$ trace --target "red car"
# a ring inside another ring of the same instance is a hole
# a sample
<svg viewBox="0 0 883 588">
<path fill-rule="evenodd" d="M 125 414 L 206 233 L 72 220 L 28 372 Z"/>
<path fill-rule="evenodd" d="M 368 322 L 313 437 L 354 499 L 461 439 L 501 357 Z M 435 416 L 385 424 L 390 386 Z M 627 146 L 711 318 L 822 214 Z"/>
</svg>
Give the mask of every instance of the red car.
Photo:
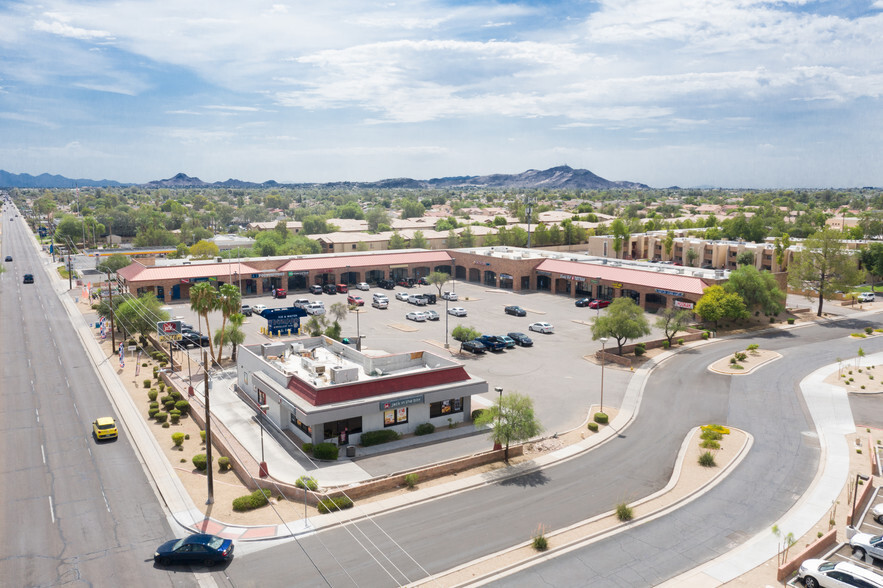
<svg viewBox="0 0 883 588">
<path fill-rule="evenodd" d="M 364 306 L 364 301 L 361 297 L 352 295 L 348 295 L 347 300 L 348 304 L 360 306 Z"/>
<path fill-rule="evenodd" d="M 272 297 L 275 298 L 286 298 L 287 296 L 287 292 L 285 289 L 281 288 L 276 288 L 272 290 Z"/>
<path fill-rule="evenodd" d="M 608 300 L 595 299 L 588 304 L 588 308 L 593 309 L 597 309 L 604 308 L 610 305 L 611 302 Z"/>
</svg>

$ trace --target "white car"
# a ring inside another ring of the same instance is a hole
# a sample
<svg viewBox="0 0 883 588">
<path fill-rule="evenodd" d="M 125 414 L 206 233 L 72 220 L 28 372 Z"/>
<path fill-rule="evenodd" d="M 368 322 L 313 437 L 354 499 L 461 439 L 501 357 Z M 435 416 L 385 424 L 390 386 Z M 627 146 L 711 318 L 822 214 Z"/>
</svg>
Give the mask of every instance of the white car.
<svg viewBox="0 0 883 588">
<path fill-rule="evenodd" d="M 372 302 L 372 306 L 379 309 L 387 309 L 388 307 L 388 300 L 384 299 L 375 298 Z"/>
<path fill-rule="evenodd" d="M 536 322 L 529 325 L 528 330 L 543 333 L 553 333 L 554 327 L 550 323 L 544 322 Z"/>
<path fill-rule="evenodd" d="M 325 315 L 325 308 L 323 304 L 319 304 L 314 302 L 306 306 L 304 310 L 310 315 Z"/>
<path fill-rule="evenodd" d="M 879 503 L 872 508 L 871 514 L 873 519 L 879 524 L 883 525 L 883 503 Z"/>
<path fill-rule="evenodd" d="M 835 563 L 820 559 L 808 559 L 803 562 L 798 570 L 798 576 L 803 582 L 805 588 L 851 588 L 859 586 L 873 588 L 883 588 L 883 577 L 871 571 L 847 561 Z"/>
<path fill-rule="evenodd" d="M 356 285 L 356 289 L 360 290 L 367 291 L 369 290 L 369 286 L 366 282 L 361 282 Z"/>
<path fill-rule="evenodd" d="M 875 301 L 875 294 L 872 292 L 861 292 L 858 297 L 858 301 L 863 303 L 867 302 L 871 302 Z"/>
<path fill-rule="evenodd" d="M 416 312 L 411 312 L 406 315 L 406 319 L 411 320 L 418 322 L 425 322 L 427 319 L 427 313 L 422 311 L 414 311 Z"/>
<path fill-rule="evenodd" d="M 460 317 L 466 317 L 467 313 L 466 309 L 461 307 L 450 307 L 447 312 L 450 315 Z"/>
<path fill-rule="evenodd" d="M 883 536 L 879 535 L 873 535 L 866 533 L 857 533 L 849 540 L 853 551 L 853 555 L 864 559 L 866 554 L 878 559 L 883 559 Z"/>
<path fill-rule="evenodd" d="M 260 315 L 264 312 L 263 311 L 267 309 L 267 306 L 262 304 L 255 304 L 252 308 L 253 312 L 256 314 Z"/>
<path fill-rule="evenodd" d="M 407 292 L 397 292 L 395 296 L 396 300 L 406 301 L 406 303 L 409 299 L 409 296 Z"/>
<path fill-rule="evenodd" d="M 434 321 L 436 321 L 440 319 L 440 318 L 437 312 L 433 310 L 428 310 L 423 312 L 427 315 L 427 320 Z"/>
<path fill-rule="evenodd" d="M 449 301 L 457 301 L 458 299 L 458 295 L 454 292 L 449 291 L 445 291 L 442 295 L 441 298 Z"/>
<path fill-rule="evenodd" d="M 414 305 L 423 306 L 427 305 L 427 299 L 422 297 L 421 295 L 409 295 L 408 300 L 409 303 Z"/>
</svg>

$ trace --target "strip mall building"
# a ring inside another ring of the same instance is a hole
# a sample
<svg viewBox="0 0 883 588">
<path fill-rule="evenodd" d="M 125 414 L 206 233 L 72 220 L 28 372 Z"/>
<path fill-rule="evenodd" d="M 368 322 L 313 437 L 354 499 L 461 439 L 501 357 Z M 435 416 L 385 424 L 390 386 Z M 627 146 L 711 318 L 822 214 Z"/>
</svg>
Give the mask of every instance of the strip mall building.
<svg viewBox="0 0 883 588">
<path fill-rule="evenodd" d="M 435 271 L 449 273 L 457 280 L 503 289 L 544 291 L 576 298 L 585 297 L 611 300 L 621 296 L 628 296 L 647 310 L 676 306 L 689 309 L 701 296 L 705 287 L 725 281 L 728 271 L 707 270 L 636 261 L 624 261 L 575 253 L 505 247 L 448 250 L 414 250 L 265 258 L 246 258 L 241 261 L 217 261 L 211 262 L 168 260 L 137 260 L 117 273 L 120 288 L 135 296 L 150 292 L 167 303 L 189 299 L 189 289 L 195 283 L 210 281 L 219 285 L 227 283 L 239 286 L 244 296 L 264 294 L 274 288 L 284 288 L 292 292 L 306 290 L 309 285 L 366 282 L 373 284 L 382 279 L 419 278 Z"/>
</svg>

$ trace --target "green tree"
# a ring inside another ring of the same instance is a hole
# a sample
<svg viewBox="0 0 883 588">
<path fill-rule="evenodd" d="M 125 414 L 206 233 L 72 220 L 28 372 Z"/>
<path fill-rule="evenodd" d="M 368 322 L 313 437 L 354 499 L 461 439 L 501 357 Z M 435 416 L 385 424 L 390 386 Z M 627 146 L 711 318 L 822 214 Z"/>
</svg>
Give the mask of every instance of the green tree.
<svg viewBox="0 0 883 588">
<path fill-rule="evenodd" d="M 755 260 L 755 256 L 753 252 L 749 251 L 744 251 L 738 255 L 736 259 L 737 266 L 754 266 Z"/>
<path fill-rule="evenodd" d="M 388 245 L 388 249 L 392 250 L 401 249 L 407 249 L 407 243 L 405 239 L 396 230 L 389 240 Z"/>
<path fill-rule="evenodd" d="M 66 244 L 69 240 L 74 243 L 82 242 L 83 237 L 84 227 L 82 219 L 66 213 L 56 226 L 55 235 L 55 240 Z"/>
<path fill-rule="evenodd" d="M 200 240 L 190 247 L 190 254 L 197 259 L 211 259 L 217 257 L 220 253 L 219 247 L 215 243 L 204 240 Z"/>
<path fill-rule="evenodd" d="M 753 265 L 740 265 L 737 269 L 731 272 L 728 280 L 723 287 L 727 292 L 738 294 L 743 300 L 748 311 L 758 309 L 769 315 L 776 315 L 784 310 L 786 295 L 780 288 L 774 276 L 768 271 L 760 271 Z"/>
<path fill-rule="evenodd" d="M 860 260 L 862 265 L 865 270 L 871 277 L 872 291 L 875 291 L 876 283 L 876 279 L 883 275 L 883 243 L 878 242 L 874 242 L 860 251 Z"/>
<path fill-rule="evenodd" d="M 695 267 L 695 263 L 699 255 L 697 251 L 691 247 L 686 250 L 686 259 L 688 267 Z"/>
<path fill-rule="evenodd" d="M 218 346 L 218 360 L 220 360 L 221 350 L 225 342 L 227 320 L 232 316 L 239 313 L 241 309 L 241 291 L 236 285 L 230 284 L 224 284 L 219 289 L 216 303 L 217 309 L 221 311 L 222 315 L 222 324 L 219 332 L 220 336 Z"/>
<path fill-rule="evenodd" d="M 597 340 L 603 337 L 611 337 L 617 340 L 618 354 L 622 355 L 622 347 L 627 340 L 636 339 L 651 333 L 651 328 L 643 311 L 630 297 L 619 297 L 609 305 L 605 314 L 594 319 L 591 327 L 593 340 Z"/>
<path fill-rule="evenodd" d="M 669 230 L 663 240 L 663 248 L 667 259 L 670 259 L 672 254 L 675 236 L 673 231 Z"/>
<path fill-rule="evenodd" d="M 861 281 L 861 274 L 857 266 L 857 259 L 844 246 L 840 232 L 833 229 L 824 229 L 805 239 L 802 249 L 796 253 L 789 267 L 789 284 L 796 289 L 807 290 L 807 299 L 811 299 L 813 291 L 818 297 L 818 316 L 822 316 L 823 302 L 833 298 L 836 291 L 847 290 Z"/>
<path fill-rule="evenodd" d="M 146 293 L 138 298 L 130 298 L 118 306 L 116 310 L 116 328 L 122 327 L 132 334 L 136 332 L 145 335 L 156 332 L 156 323 L 168 320 L 169 316 L 167 312 L 160 310 L 164 303 L 152 293 Z"/>
<path fill-rule="evenodd" d="M 791 245 L 790 237 L 788 233 L 782 233 L 781 237 L 776 237 L 774 241 L 774 248 L 776 257 L 777 265 L 781 268 L 784 264 L 786 251 Z"/>
<path fill-rule="evenodd" d="M 467 327 L 462 325 L 459 325 L 452 330 L 451 335 L 454 340 L 460 341 L 461 345 L 459 351 L 462 352 L 462 344 L 466 342 L 480 337 L 482 333 L 471 326 Z"/>
<path fill-rule="evenodd" d="M 229 318 L 229 322 L 223 330 L 216 331 L 214 335 L 214 342 L 218 347 L 219 356 L 222 352 L 222 346 L 225 344 L 230 344 L 232 348 L 231 355 L 231 361 L 236 362 L 237 349 L 245 340 L 245 334 L 241 329 L 245 316 L 240 313 L 234 313 Z"/>
<path fill-rule="evenodd" d="M 423 216 L 425 212 L 425 207 L 419 202 L 410 199 L 406 199 L 401 202 L 402 211 L 401 216 L 403 219 L 412 218 L 419 218 Z"/>
<path fill-rule="evenodd" d="M 367 221 L 369 232 L 375 233 L 381 230 L 380 226 L 388 226 L 390 222 L 387 211 L 381 206 L 377 206 L 368 211 L 365 216 L 365 220 Z"/>
<path fill-rule="evenodd" d="M 98 266 L 98 270 L 104 273 L 116 273 L 118 270 L 131 264 L 131 259 L 129 256 L 121 254 L 113 254 L 107 258 Z"/>
<path fill-rule="evenodd" d="M 190 288 L 190 294 L 191 309 L 197 313 L 205 322 L 207 332 L 211 333 L 208 315 L 219 308 L 219 295 L 218 291 L 211 282 L 201 282 Z M 215 353 L 212 338 L 209 341 L 209 348 L 212 359 L 215 360 Z"/>
<path fill-rule="evenodd" d="M 529 396 L 515 392 L 503 395 L 497 403 L 486 409 L 476 418 L 474 423 L 476 427 L 492 426 L 490 435 L 494 442 L 505 446 L 504 459 L 508 462 L 510 442 L 526 441 L 540 434 L 543 428 L 535 414 L 532 401 Z"/>
<path fill-rule="evenodd" d="M 470 228 L 467 225 L 459 235 L 460 241 L 460 247 L 467 248 L 475 246 L 475 237 Z"/>
<path fill-rule="evenodd" d="M 617 258 L 622 258 L 622 254 L 624 246 L 627 245 L 630 238 L 628 227 L 622 219 L 618 218 L 611 223 L 611 228 L 613 236 L 613 247 L 616 254 Z"/>
<path fill-rule="evenodd" d="M 446 247 L 449 249 L 457 249 L 460 245 L 459 238 L 452 228 L 448 233 L 446 243 Z"/>
<path fill-rule="evenodd" d="M 714 285 L 705 289 L 703 295 L 697 303 L 694 309 L 695 314 L 699 315 L 704 321 L 717 324 L 719 320 L 726 318 L 734 320 L 744 319 L 749 316 L 744 301 L 740 295 L 728 292 L 721 286 Z"/>
<path fill-rule="evenodd" d="M 443 286 L 450 280 L 450 275 L 445 272 L 434 271 L 427 275 L 425 279 L 429 285 L 435 286 L 438 290 L 438 295 L 441 296 Z"/>
<path fill-rule="evenodd" d="M 655 324 L 656 327 L 662 330 L 670 345 L 677 333 L 684 330 L 691 320 L 691 315 L 690 311 L 673 307 L 669 307 L 662 310 L 658 315 Z"/>
<path fill-rule="evenodd" d="M 425 237 L 423 232 L 418 230 L 414 232 L 413 236 L 410 242 L 410 248 L 415 249 L 429 249 L 429 244 Z"/>
</svg>

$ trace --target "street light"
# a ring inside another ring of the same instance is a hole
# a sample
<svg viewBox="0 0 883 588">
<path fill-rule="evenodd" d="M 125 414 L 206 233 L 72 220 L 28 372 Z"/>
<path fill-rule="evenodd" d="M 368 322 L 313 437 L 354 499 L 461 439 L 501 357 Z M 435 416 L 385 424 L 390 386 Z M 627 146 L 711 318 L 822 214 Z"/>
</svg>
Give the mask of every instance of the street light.
<svg viewBox="0 0 883 588">
<path fill-rule="evenodd" d="M 853 502 L 851 514 L 851 524 L 855 527 L 855 520 L 856 512 L 855 514 L 859 480 L 866 481 L 870 480 L 869 476 L 867 476 L 860 474 L 856 474 L 853 496 Z"/>
<path fill-rule="evenodd" d="M 449 331 L 448 320 L 449 315 L 448 311 L 448 307 L 449 301 L 447 296 L 445 299 L 445 349 L 449 349 L 448 335 Z"/>
<path fill-rule="evenodd" d="M 608 341 L 608 337 L 601 337 L 600 340 L 602 344 L 601 369 L 600 401 L 600 410 L 599 412 L 603 413 L 603 402 L 604 380 L 605 346 L 606 342 Z"/>
<path fill-rule="evenodd" d="M 264 429 L 262 421 L 266 414 L 266 412 L 269 408 L 269 405 L 266 404 L 260 405 L 261 415 L 258 420 L 261 432 L 261 461 L 259 465 L 259 476 L 263 478 L 268 476 L 268 470 L 264 455 Z"/>
</svg>

